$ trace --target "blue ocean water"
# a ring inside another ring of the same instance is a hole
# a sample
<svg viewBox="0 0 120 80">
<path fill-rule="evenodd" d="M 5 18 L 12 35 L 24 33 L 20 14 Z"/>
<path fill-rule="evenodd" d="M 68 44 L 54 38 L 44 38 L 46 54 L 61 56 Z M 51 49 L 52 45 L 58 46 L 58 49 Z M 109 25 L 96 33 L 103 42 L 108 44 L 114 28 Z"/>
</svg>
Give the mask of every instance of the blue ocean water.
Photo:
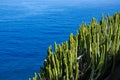
<svg viewBox="0 0 120 80">
<path fill-rule="evenodd" d="M 33 0 L 35 1 L 29 0 L 1 0 L 0 3 L 0 80 L 26 80 L 34 75 L 34 72 L 39 72 L 40 66 L 43 66 L 43 62 L 47 54 L 47 49 L 49 45 L 53 45 L 53 44 L 55 40 L 58 44 L 59 43 L 63 42 L 69 39 L 69 35 L 72 31 L 72 33 L 76 33 L 76 31 L 79 27 L 79 25 L 83 22 L 89 23 L 92 17 L 98 18 L 98 22 L 101 18 L 101 14 L 103 13 L 106 15 L 108 14 L 113 16 L 114 12 L 120 12 L 120 1 L 114 0 L 116 1 L 109 0 L 108 2 L 104 2 L 103 0 L 95 2 L 95 0 L 91 0 L 91 2 L 86 0 L 75 0 L 74 2 L 71 0 L 66 0 L 65 2 L 61 2 L 61 0 L 50 0 L 52 1 L 44 0 Z"/>
</svg>

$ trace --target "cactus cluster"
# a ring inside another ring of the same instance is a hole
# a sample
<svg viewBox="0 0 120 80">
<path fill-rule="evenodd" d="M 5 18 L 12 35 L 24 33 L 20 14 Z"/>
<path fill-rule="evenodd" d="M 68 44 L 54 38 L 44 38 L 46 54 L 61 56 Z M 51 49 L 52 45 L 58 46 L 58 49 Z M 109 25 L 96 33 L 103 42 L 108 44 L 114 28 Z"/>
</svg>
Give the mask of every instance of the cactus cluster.
<svg viewBox="0 0 120 80">
<path fill-rule="evenodd" d="M 51 45 L 48 49 L 47 56 L 44 62 L 44 67 L 41 68 L 39 74 L 35 74 L 35 75 L 33 78 L 28 80 L 102 80 L 111 75 L 114 73 L 116 56 L 119 54 L 120 54 L 120 13 L 116 13 L 112 16 L 110 16 L 104 17 L 102 14 L 102 18 L 99 24 L 95 18 L 92 19 L 90 24 L 88 25 L 87 25 L 84 23 L 81 24 L 80 28 L 74 36 L 71 32 L 69 40 L 61 44 L 58 44 L 54 43 L 54 52 Z"/>
</svg>

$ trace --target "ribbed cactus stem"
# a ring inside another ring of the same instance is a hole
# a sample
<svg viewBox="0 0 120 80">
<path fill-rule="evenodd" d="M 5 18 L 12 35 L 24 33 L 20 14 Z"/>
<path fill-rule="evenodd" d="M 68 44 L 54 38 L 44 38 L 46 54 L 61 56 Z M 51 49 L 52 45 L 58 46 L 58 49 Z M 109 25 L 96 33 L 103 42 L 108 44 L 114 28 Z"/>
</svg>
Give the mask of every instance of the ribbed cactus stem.
<svg viewBox="0 0 120 80">
<path fill-rule="evenodd" d="M 78 63 L 76 63 L 75 68 L 75 80 L 78 80 L 79 76 L 79 67 Z"/>
</svg>

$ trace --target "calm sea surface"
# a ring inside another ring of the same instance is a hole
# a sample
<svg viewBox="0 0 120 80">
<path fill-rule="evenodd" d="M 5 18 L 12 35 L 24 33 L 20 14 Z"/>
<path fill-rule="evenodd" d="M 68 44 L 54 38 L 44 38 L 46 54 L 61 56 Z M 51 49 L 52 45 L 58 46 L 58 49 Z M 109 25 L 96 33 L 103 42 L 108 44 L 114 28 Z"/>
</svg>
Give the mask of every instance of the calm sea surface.
<svg viewBox="0 0 120 80">
<path fill-rule="evenodd" d="M 101 18 L 101 14 L 104 13 L 105 15 L 110 14 L 108 15 L 113 15 L 115 11 L 120 12 L 120 1 L 118 2 L 111 2 L 113 1 L 107 2 L 87 2 L 83 1 L 79 2 L 79 0 L 74 0 L 77 2 L 72 2 L 72 0 L 70 0 L 71 2 L 68 0 L 66 2 L 62 2 L 58 0 L 56 1 L 52 0 L 50 3 L 50 1 L 38 0 L 33 1 L 31 0 L 9 0 L 1 0 L 0 3 L 0 80 L 26 80 L 34 75 L 34 72 L 39 72 L 40 66 L 44 66 L 42 65 L 47 53 L 46 52 L 47 48 L 49 45 L 53 45 L 53 44 L 55 40 L 58 44 L 69 39 L 69 35 L 72 31 L 72 33 L 76 33 L 76 31 L 79 27 L 79 25 L 83 22 L 89 23 L 92 17 L 98 18 L 98 22 Z M 94 1 L 96 0 L 91 0 Z"/>
</svg>

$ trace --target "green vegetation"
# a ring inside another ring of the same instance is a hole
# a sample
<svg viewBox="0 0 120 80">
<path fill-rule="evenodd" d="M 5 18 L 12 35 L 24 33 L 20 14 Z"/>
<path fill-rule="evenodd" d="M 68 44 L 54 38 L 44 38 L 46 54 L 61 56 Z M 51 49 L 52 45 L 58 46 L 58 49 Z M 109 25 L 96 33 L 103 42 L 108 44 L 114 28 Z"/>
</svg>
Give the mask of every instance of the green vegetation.
<svg viewBox="0 0 120 80">
<path fill-rule="evenodd" d="M 112 16 L 108 16 L 106 17 L 102 16 L 102 18 L 99 24 L 95 18 L 94 17 L 89 25 L 87 25 L 84 23 L 81 25 L 79 31 L 77 31 L 76 35 L 70 34 L 70 36 L 69 40 L 61 44 L 58 44 L 54 43 L 54 46 L 55 50 L 53 53 L 51 45 L 48 49 L 48 53 L 44 63 L 44 68 L 43 66 L 40 70 L 40 73 L 38 74 L 35 73 L 35 75 L 33 78 L 28 80 L 103 80 L 107 77 L 112 75 L 114 73 L 116 58 L 120 52 L 120 13 L 116 13 Z"/>
</svg>

